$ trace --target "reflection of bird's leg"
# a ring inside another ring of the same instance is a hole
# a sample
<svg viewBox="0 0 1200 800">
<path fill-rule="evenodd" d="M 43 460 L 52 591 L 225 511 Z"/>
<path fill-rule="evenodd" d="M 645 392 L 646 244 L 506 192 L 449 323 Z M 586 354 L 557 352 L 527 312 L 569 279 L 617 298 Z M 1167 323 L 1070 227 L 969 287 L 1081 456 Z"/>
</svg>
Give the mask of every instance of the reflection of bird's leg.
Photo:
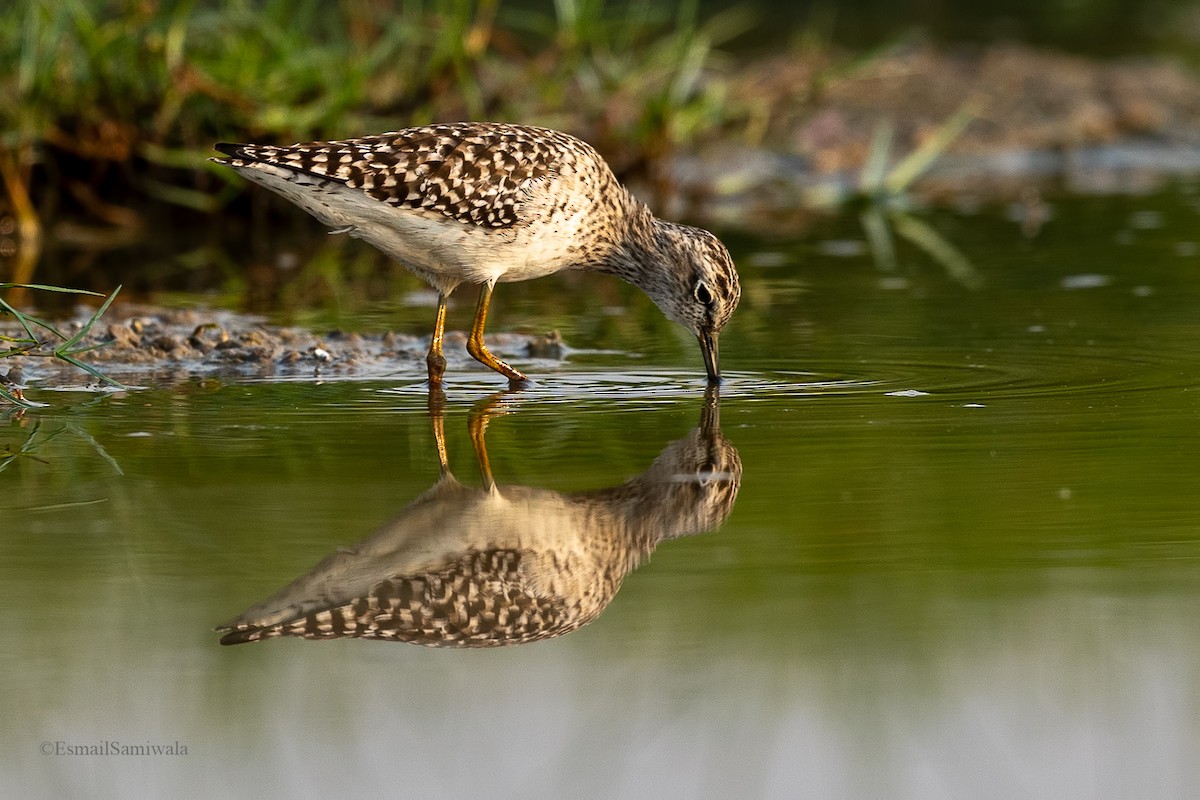
<svg viewBox="0 0 1200 800">
<path fill-rule="evenodd" d="M 440 384 L 436 385 L 430 385 L 427 397 L 427 407 L 431 416 L 440 416 L 443 414 L 446 402 L 446 395 Z"/>
<path fill-rule="evenodd" d="M 487 453 L 485 439 L 485 433 L 490 417 L 473 413 L 468 418 L 468 428 L 473 447 L 483 480 L 485 489 L 490 492 L 495 490 L 495 482 L 491 472 L 490 463 Z"/>
<path fill-rule="evenodd" d="M 445 401 L 445 395 L 439 387 L 431 387 L 428 399 L 428 405 L 439 465 L 439 474 L 443 477 L 449 474 L 448 457 L 445 441 L 444 411 Z"/>
<path fill-rule="evenodd" d="M 506 393 L 498 392 L 486 398 L 473 406 L 469 413 L 468 420 L 468 430 L 480 469 L 485 488 L 489 491 L 495 490 L 495 482 L 491 472 L 490 463 L 486 449 L 485 434 L 490 420 L 506 411 L 501 405 Z"/>
</svg>

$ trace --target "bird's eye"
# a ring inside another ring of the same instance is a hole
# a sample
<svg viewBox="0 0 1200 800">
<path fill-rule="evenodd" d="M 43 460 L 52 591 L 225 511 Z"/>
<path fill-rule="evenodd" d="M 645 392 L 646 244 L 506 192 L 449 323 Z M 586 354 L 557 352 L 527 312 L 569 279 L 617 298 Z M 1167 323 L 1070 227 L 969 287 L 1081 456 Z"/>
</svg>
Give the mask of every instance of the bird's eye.
<svg viewBox="0 0 1200 800">
<path fill-rule="evenodd" d="M 713 303 L 713 296 L 703 280 L 699 280 L 696 284 L 694 291 L 695 296 L 698 301 L 705 306 L 711 306 Z"/>
</svg>

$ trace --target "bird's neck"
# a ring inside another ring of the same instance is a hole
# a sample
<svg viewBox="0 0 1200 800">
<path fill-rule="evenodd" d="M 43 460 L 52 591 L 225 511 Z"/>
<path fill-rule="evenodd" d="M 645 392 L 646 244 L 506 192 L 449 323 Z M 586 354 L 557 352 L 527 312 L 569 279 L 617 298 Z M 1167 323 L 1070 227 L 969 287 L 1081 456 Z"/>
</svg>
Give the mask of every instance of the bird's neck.
<svg viewBox="0 0 1200 800">
<path fill-rule="evenodd" d="M 661 260 L 660 247 L 660 227 L 663 223 L 653 215 L 648 207 L 622 186 L 616 194 L 618 207 L 613 210 L 622 223 L 611 230 L 611 239 L 605 242 L 602 253 L 595 264 L 590 266 L 598 271 L 613 274 L 645 290 L 645 284 L 652 276 Z"/>
</svg>

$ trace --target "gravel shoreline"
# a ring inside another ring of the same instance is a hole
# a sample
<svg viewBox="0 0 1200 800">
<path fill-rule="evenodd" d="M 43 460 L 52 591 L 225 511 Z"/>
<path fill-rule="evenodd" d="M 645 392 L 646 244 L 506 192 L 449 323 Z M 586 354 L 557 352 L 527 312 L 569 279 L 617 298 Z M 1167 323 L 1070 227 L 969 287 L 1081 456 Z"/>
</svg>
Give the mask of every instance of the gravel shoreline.
<svg viewBox="0 0 1200 800">
<path fill-rule="evenodd" d="M 320 334 L 300 328 L 269 325 L 260 317 L 223 310 L 170 309 L 129 306 L 112 308 L 81 342 L 80 347 L 98 346 L 79 357 L 112 379 L 125 383 L 204 377 L 229 378 L 312 377 L 352 376 L 367 378 L 410 372 L 423 379 L 429 338 L 395 333 L 364 334 L 334 330 Z M 29 356 L 6 359 L 3 364 L 15 370 L 14 381 L 20 387 L 33 380 L 41 387 L 96 385 L 95 378 L 55 359 Z M 556 332 L 539 335 L 500 333 L 487 335 L 488 345 L 501 357 L 561 360 L 570 351 Z M 462 331 L 447 331 L 444 352 L 451 370 L 474 363 L 465 349 L 466 337 Z M 87 321 L 83 313 L 61 328 L 69 335 Z M 0 330 L 5 336 L 17 333 L 15 326 L 5 324 Z"/>
</svg>

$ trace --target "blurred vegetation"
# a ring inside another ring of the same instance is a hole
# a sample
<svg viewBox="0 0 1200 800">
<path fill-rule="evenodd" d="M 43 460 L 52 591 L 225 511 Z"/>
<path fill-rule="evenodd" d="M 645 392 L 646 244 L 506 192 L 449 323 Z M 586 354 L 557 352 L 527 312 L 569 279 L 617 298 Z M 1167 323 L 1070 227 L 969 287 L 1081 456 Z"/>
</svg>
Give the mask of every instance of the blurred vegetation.
<svg viewBox="0 0 1200 800">
<path fill-rule="evenodd" d="M 893 232 L 915 245 L 933 260 L 944 267 L 949 275 L 968 288 L 979 288 L 981 278 L 968 258 L 932 226 L 911 213 L 912 207 L 909 189 L 934 163 L 966 128 L 975 113 L 974 103 L 968 102 L 947 120 L 916 149 L 897 160 L 893 159 L 894 130 L 888 123 L 877 126 L 858 184 L 848 191 L 837 183 L 814 187 L 809 193 L 808 204 L 816 208 L 858 208 L 862 228 L 877 266 L 883 272 L 896 273 L 899 265 Z"/>
<path fill-rule="evenodd" d="M 208 212 L 221 207 L 241 189 L 235 175 L 206 165 L 213 140 L 295 141 L 358 135 L 437 120 L 472 118 L 506 119 L 571 129 L 597 144 L 620 173 L 637 172 L 655 182 L 655 166 L 675 148 L 734 131 L 752 141 L 761 135 L 771 114 L 788 114 L 734 79 L 736 53 L 810 53 L 842 40 L 861 50 L 895 42 L 914 26 L 962 40 L 1013 35 L 1032 40 L 1121 44 L 1175 41 L 1200 28 L 1195 0 L 1059 0 L 1049 3 L 1009 0 L 980 9 L 951 9 L 945 3 L 809 0 L 781 10 L 761 0 L 687 0 L 673 5 L 602 0 L 405 2 L 384 0 L 14 0 L 0 6 L 0 176 L 23 244 L 37 242 L 38 220 L 71 208 L 112 226 L 135 225 L 138 215 L 115 202 L 136 204 L 139 197 Z M 808 79 L 817 91 L 823 79 L 820 67 Z"/>
<path fill-rule="evenodd" d="M 239 176 L 206 161 L 218 139 L 282 142 L 344 137 L 448 119 L 505 119 L 572 130 L 597 145 L 623 178 L 637 178 L 661 199 L 670 192 L 664 167 L 672 154 L 721 139 L 811 154 L 832 136 L 848 159 L 855 154 L 854 132 L 877 129 L 855 108 L 839 118 L 807 126 L 804 117 L 834 83 L 851 81 L 920 29 L 962 40 L 1008 36 L 1073 45 L 1103 37 L 1120 47 L 1200 39 L 1196 0 L 1057 0 L 1048 4 L 1011 0 L 974 9 L 918 0 L 885 5 L 883 0 L 805 0 L 785 10 L 763 0 L 687 0 L 673 5 L 615 0 L 448 0 L 444 3 L 373 0 L 14 0 L 0 5 L 0 264 L 13 284 L 44 283 L 110 290 L 93 276 L 120 270 L 128 297 L 159 283 L 174 269 L 173 289 L 195 289 L 223 282 L 228 293 L 247 283 L 245 306 L 262 310 L 280 302 L 280 247 L 263 248 L 261 236 L 297 239 L 294 227 L 263 225 L 263 213 L 286 214 L 285 205 L 254 197 L 251 213 L 213 214 L 243 194 Z M 960 271 L 962 259 L 903 208 L 908 186 L 946 148 L 962 119 L 941 108 L 933 118 L 896 126 L 896 142 L 914 155 L 892 165 L 890 148 L 872 146 L 857 196 L 837 198 L 835 209 L 865 201 L 871 218 L 864 221 L 881 265 L 892 263 L 892 231 Z M 244 224 L 257 235 L 224 237 L 250 243 L 251 260 L 218 251 L 195 220 L 223 229 Z M 341 245 L 328 243 L 324 273 L 300 258 L 305 285 L 344 286 L 344 266 L 326 269 Z M 131 258 L 128 247 L 169 217 L 170 251 Z M 97 262 L 97 251 L 121 247 L 118 264 Z M 65 246 L 66 256 L 41 258 L 41 250 Z M 41 235 L 49 220 L 56 223 L 53 238 Z M 683 200 L 704 199 L 703 185 Z"/>
<path fill-rule="evenodd" d="M 551 9 L 511 9 L 495 1 L 432 3 L 379 0 L 213 0 L 22 0 L 0 8 L 0 63 L 12 67 L 0 71 L 0 170 L 25 242 L 37 237 L 37 219 L 69 206 L 110 224 L 136 224 L 135 215 L 107 198 L 142 197 L 204 211 L 221 207 L 241 186 L 229 171 L 206 167 L 212 141 L 229 138 L 280 141 L 322 139 L 395 129 L 437 119 L 498 118 L 572 128 L 588 135 L 627 167 L 719 126 L 740 111 L 720 80 L 711 79 L 724 63 L 715 47 L 749 28 L 752 19 L 740 11 L 721 12 L 701 21 L 694 1 L 671 8 L 639 4 L 615 6 L 594 0 L 558 0 Z"/>
</svg>

